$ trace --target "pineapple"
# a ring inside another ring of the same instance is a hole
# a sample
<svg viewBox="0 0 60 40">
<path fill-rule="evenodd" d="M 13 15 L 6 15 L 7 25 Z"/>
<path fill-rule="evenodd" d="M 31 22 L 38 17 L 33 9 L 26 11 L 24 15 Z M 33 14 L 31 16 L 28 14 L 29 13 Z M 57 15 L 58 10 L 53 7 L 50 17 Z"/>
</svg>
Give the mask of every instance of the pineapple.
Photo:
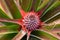
<svg viewBox="0 0 60 40">
<path fill-rule="evenodd" d="M 0 40 L 60 40 L 60 0 L 0 0 Z"/>
</svg>

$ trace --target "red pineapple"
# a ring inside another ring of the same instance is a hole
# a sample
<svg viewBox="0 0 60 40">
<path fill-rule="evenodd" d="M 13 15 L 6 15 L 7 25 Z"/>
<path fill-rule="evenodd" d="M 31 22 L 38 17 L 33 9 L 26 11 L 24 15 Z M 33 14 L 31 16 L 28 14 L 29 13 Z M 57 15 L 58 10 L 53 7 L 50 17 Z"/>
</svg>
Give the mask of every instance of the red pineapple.
<svg viewBox="0 0 60 40">
<path fill-rule="evenodd" d="M 33 11 L 29 12 L 25 12 L 25 11 L 21 9 L 20 11 L 22 16 L 22 20 L 20 21 L 19 19 L 18 22 L 23 24 L 20 25 L 22 25 L 22 29 L 27 32 L 27 40 L 29 39 L 30 33 L 34 30 L 38 29 L 42 27 L 42 23 L 40 19 L 39 20 L 39 16 L 40 18 L 39 13 L 42 13 L 40 15 L 43 13 L 39 12 L 37 13 Z"/>
</svg>

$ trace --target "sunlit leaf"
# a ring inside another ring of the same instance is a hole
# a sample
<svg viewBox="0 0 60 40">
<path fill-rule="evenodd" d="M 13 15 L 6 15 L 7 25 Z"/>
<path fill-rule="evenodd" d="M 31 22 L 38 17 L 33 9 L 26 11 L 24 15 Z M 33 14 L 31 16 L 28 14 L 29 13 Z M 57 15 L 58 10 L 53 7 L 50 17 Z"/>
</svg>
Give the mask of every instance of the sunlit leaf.
<svg viewBox="0 0 60 40">
<path fill-rule="evenodd" d="M 0 40 L 5 40 L 3 39 L 7 40 L 11 40 L 18 32 L 17 28 L 18 30 L 18 26 L 16 25 L 9 25 L 11 26 L 6 26 L 0 27 L 0 37 L 1 35 Z"/>
<path fill-rule="evenodd" d="M 48 12 L 54 9 L 59 6 L 60 6 L 60 1 L 58 0 L 57 0 L 50 6 L 49 7 L 46 11 L 45 9 L 45 11 L 41 17 L 41 18 Z"/>
<path fill-rule="evenodd" d="M 46 6 L 49 1 L 50 0 L 43 0 L 41 4 L 41 5 L 38 6 L 36 11 L 40 10 Z"/>
<path fill-rule="evenodd" d="M 48 12 L 44 15 L 45 16 L 40 19 L 43 21 L 44 21 L 50 18 L 60 12 L 60 6 L 58 6 L 58 7 Z M 56 15 L 56 17 L 57 17 L 57 16 Z"/>
<path fill-rule="evenodd" d="M 33 6 L 34 10 L 36 11 L 39 5 L 41 5 L 41 0 L 34 0 L 33 3 L 34 1 Z M 34 6 L 34 4 L 35 4 L 35 5 Z"/>
<path fill-rule="evenodd" d="M 22 17 L 15 3 L 14 4 L 14 0 L 5 0 L 7 6 L 11 13 L 13 17 L 17 19 L 17 18 L 21 18 Z"/>
<path fill-rule="evenodd" d="M 37 30 L 36 32 L 36 30 L 31 33 L 33 34 L 40 37 L 45 37 L 46 39 L 46 37 L 50 39 L 51 40 L 59 40 L 57 38 L 46 32 L 39 30 L 41 31 Z"/>
<path fill-rule="evenodd" d="M 0 40 L 10 40 L 18 33 L 11 33 L 7 34 L 1 37 Z"/>
<path fill-rule="evenodd" d="M 58 19 L 60 19 L 60 12 L 57 13 L 48 19 L 43 22 L 50 23 Z"/>
<path fill-rule="evenodd" d="M 29 40 L 42 40 L 34 35 L 30 35 L 30 36 Z M 20 40 L 26 40 L 27 36 L 26 35 Z"/>
<path fill-rule="evenodd" d="M 19 26 L 17 25 L 6 25 L 8 26 L 4 26 L 0 27 L 0 30 L 4 30 L 11 31 L 18 31 Z"/>
<path fill-rule="evenodd" d="M 10 19 L 11 18 L 7 15 L 6 14 L 0 7 L 0 18 L 6 18 Z"/>
<path fill-rule="evenodd" d="M 20 2 L 20 4 L 22 8 L 23 9 L 27 12 L 30 11 L 32 4 L 33 0 L 19 0 Z"/>
<path fill-rule="evenodd" d="M 60 29 L 60 24 L 58 24 L 53 28 L 56 29 Z"/>
<path fill-rule="evenodd" d="M 12 19 L 14 18 L 12 16 L 5 3 L 4 0 L 0 0 L 0 7 L 6 14 L 7 15 Z"/>
<path fill-rule="evenodd" d="M 53 30 L 60 29 L 60 24 L 55 24 L 57 25 L 52 25 L 48 26 L 48 25 L 43 28 L 50 31 L 51 30 Z"/>
</svg>

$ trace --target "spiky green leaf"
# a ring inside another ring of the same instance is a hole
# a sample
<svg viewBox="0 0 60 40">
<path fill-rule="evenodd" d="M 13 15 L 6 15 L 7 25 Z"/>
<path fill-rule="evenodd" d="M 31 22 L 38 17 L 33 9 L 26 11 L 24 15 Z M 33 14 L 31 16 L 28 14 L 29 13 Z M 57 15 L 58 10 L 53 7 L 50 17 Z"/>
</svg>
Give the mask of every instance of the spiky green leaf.
<svg viewBox="0 0 60 40">
<path fill-rule="evenodd" d="M 58 39 L 49 33 L 44 31 L 38 30 L 36 31 L 34 31 L 31 33 L 35 35 L 43 38 L 43 37 L 47 38 L 46 37 L 50 39 L 51 40 L 60 40 Z"/>
<path fill-rule="evenodd" d="M 15 3 L 14 4 L 14 0 L 4 0 L 6 4 L 6 5 L 10 11 L 13 17 L 17 19 L 22 17 Z"/>
<path fill-rule="evenodd" d="M 0 18 L 6 18 L 10 19 L 11 18 L 7 15 L 6 14 L 0 7 Z"/>
<path fill-rule="evenodd" d="M 19 0 L 20 2 L 20 4 L 23 10 L 27 11 L 26 12 L 30 11 L 30 8 L 31 10 L 33 0 Z"/>
</svg>

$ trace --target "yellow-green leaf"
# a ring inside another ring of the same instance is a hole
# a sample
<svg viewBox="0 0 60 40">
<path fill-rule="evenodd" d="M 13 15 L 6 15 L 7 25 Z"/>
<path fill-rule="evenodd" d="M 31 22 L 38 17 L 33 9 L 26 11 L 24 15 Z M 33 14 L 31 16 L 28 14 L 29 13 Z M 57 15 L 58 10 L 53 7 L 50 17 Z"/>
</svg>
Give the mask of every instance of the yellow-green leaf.
<svg viewBox="0 0 60 40">
<path fill-rule="evenodd" d="M 23 10 L 27 11 L 26 12 L 30 11 L 32 4 L 33 0 L 19 0 L 21 6 Z"/>
<path fill-rule="evenodd" d="M 14 4 L 14 0 L 4 0 L 7 6 L 11 13 L 13 17 L 17 19 L 22 17 L 15 3 Z"/>
<path fill-rule="evenodd" d="M 9 19 L 11 18 L 7 15 L 6 14 L 0 7 L 0 18 L 5 18 Z"/>
</svg>

